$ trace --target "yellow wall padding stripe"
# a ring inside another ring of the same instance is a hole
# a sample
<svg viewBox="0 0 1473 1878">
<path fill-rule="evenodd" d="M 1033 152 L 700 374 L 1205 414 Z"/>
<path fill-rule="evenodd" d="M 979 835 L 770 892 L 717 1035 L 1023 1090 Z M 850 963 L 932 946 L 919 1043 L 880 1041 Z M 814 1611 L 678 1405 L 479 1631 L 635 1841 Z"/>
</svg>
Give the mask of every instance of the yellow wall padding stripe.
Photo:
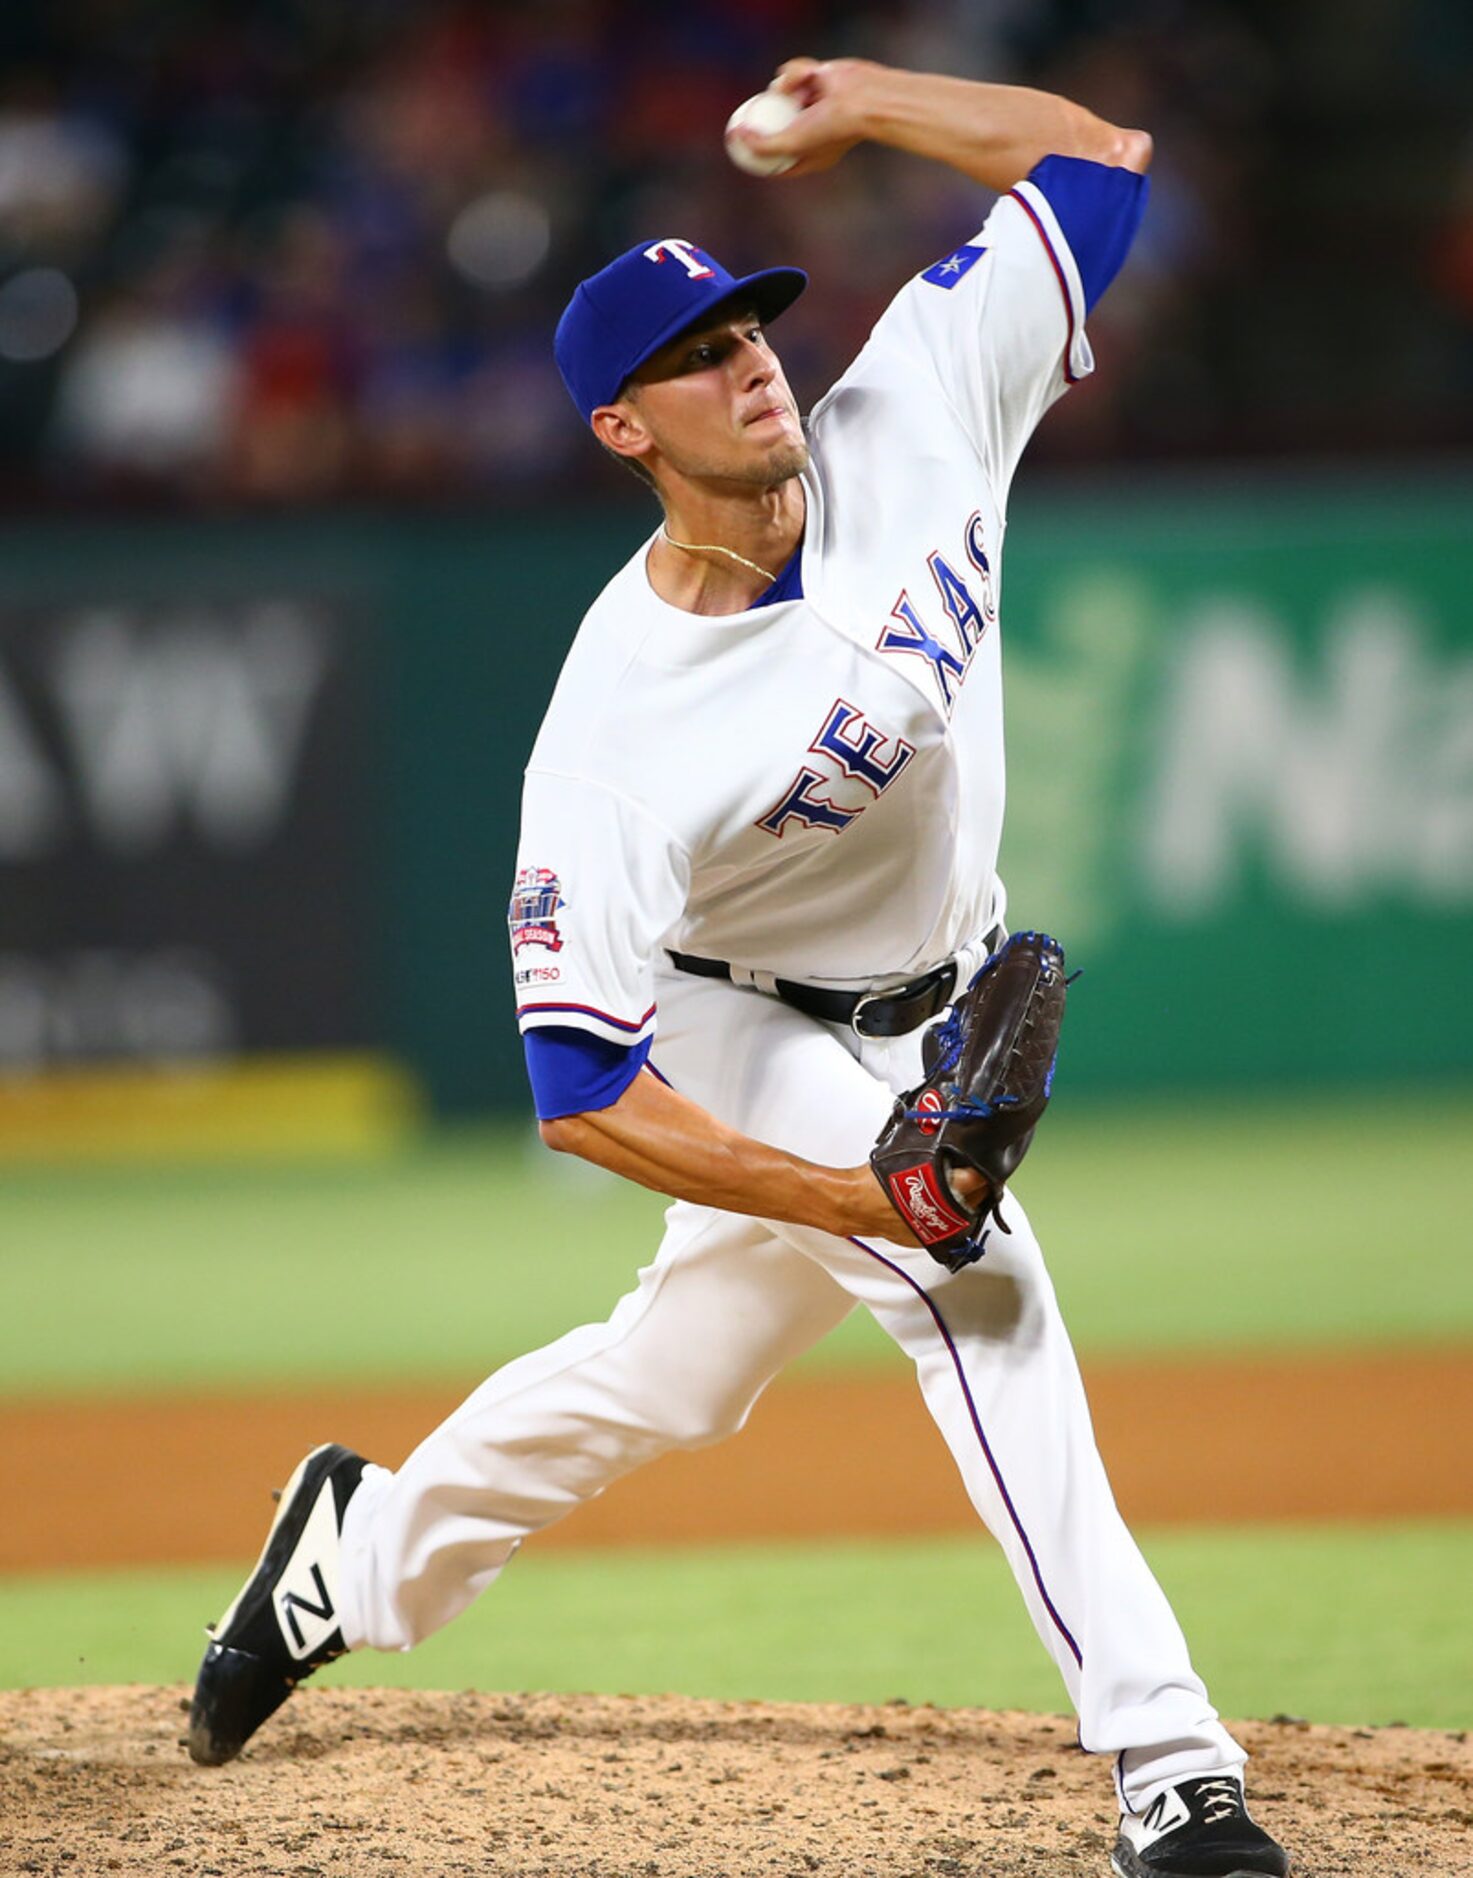
<svg viewBox="0 0 1473 1878">
<path fill-rule="evenodd" d="M 262 1055 L 225 1062 L 98 1066 L 0 1078 L 0 1162 L 134 1158 L 289 1156 L 377 1152 L 402 1142 L 424 1116 L 424 1098 L 414 1075 L 396 1060 L 369 1052 L 313 1055 Z"/>
</svg>

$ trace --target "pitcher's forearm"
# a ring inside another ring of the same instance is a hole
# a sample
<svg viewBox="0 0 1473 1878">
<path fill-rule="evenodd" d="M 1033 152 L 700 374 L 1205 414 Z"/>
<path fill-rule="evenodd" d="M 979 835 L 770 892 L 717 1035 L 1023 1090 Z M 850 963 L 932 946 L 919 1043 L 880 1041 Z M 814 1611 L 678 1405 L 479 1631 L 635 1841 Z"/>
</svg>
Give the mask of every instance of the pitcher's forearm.
<svg viewBox="0 0 1473 1878">
<path fill-rule="evenodd" d="M 944 163 L 1002 194 L 1048 155 L 1063 155 L 1144 172 L 1151 162 L 1152 141 L 1144 131 L 1119 128 L 1067 98 L 1041 90 L 902 70 L 864 60 L 795 58 L 784 63 L 772 83 L 803 107 L 790 127 L 763 138 L 741 133 L 758 153 L 793 157 L 797 175 L 828 167 L 860 141 L 875 141 Z"/>
<path fill-rule="evenodd" d="M 1120 129 L 1063 96 L 1034 89 L 877 67 L 864 96 L 869 139 L 943 162 L 995 190 L 1006 191 L 1048 154 L 1071 156 L 1143 172 L 1151 161 L 1151 138 L 1142 131 Z"/>
<path fill-rule="evenodd" d="M 541 1133 L 548 1146 L 574 1154 L 659 1193 L 727 1211 L 809 1226 L 840 1234 L 867 1233 L 906 1243 L 906 1230 L 868 1167 L 838 1168 L 817 1164 L 727 1127 L 698 1105 L 647 1074 L 640 1074 L 612 1107 L 543 1123 Z"/>
</svg>

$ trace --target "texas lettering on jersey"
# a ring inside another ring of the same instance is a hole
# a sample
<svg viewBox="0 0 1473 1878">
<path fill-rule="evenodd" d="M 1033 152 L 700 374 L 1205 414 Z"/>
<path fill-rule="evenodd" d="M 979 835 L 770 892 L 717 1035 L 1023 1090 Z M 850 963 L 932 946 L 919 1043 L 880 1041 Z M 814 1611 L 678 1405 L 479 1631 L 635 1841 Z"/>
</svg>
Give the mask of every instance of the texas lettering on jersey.
<svg viewBox="0 0 1473 1878">
<path fill-rule="evenodd" d="M 822 769 L 804 766 L 773 808 L 757 821 L 756 826 L 781 839 L 790 822 L 839 834 L 869 805 L 861 797 L 856 806 L 845 807 L 831 799 L 836 779 L 856 783 L 875 800 L 900 775 L 915 755 L 915 747 L 901 737 L 888 738 L 855 707 L 839 698 L 809 748 L 825 764 Z"/>
<path fill-rule="evenodd" d="M 964 530 L 964 546 L 982 596 L 978 602 L 966 582 L 938 549 L 927 555 L 929 571 L 952 630 L 945 641 L 933 633 L 903 588 L 876 643 L 880 652 L 917 656 L 927 661 L 944 717 L 950 718 L 970 664 L 988 628 L 997 622 L 997 608 L 990 563 L 984 547 L 981 511 L 974 511 Z"/>
<path fill-rule="evenodd" d="M 790 825 L 840 834 L 900 776 L 915 754 L 914 746 L 898 736 L 888 737 L 856 707 L 839 698 L 808 749 L 822 766 L 804 765 L 770 810 L 755 825 L 781 840 Z M 964 530 L 964 544 L 980 601 L 938 549 L 929 554 L 926 562 L 951 627 L 950 643 L 938 639 L 928 628 L 903 589 L 876 644 L 880 652 L 921 656 L 929 664 L 943 714 L 949 719 L 972 659 L 988 628 L 998 621 L 990 561 L 984 548 L 981 512 L 974 511 Z M 854 790 L 835 789 L 842 783 L 860 784 L 869 794 L 869 802 Z"/>
</svg>

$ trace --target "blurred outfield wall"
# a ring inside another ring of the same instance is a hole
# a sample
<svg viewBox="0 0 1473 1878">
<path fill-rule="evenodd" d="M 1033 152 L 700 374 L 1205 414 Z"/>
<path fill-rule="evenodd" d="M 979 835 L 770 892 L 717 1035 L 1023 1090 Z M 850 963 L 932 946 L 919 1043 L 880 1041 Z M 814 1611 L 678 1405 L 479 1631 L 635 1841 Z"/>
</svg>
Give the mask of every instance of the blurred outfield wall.
<svg viewBox="0 0 1473 1878">
<path fill-rule="evenodd" d="M 368 517 L 10 522 L 0 529 L 0 1097 L 34 1097 L 78 1065 L 175 1062 L 404 1062 L 444 1113 L 526 1105 L 504 939 L 521 770 L 570 631 L 601 583 L 651 525 L 639 507 L 461 518 Z M 1180 479 L 1085 500 L 1022 489 L 1015 503 L 1004 586 L 1011 790 L 1003 860 L 1012 923 L 1049 926 L 1085 968 L 1065 1047 L 1070 1083 L 1095 1090 L 1473 1073 L 1473 482 L 1192 484 Z"/>
</svg>

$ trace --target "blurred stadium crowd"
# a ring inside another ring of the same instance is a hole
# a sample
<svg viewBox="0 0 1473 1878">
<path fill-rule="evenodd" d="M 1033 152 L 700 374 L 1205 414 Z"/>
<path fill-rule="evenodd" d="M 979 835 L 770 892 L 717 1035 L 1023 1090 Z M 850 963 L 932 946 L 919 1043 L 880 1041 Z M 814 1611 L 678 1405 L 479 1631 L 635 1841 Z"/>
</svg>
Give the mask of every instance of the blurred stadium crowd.
<svg viewBox="0 0 1473 1878">
<path fill-rule="evenodd" d="M 896 284 L 979 224 L 987 195 L 929 165 L 866 149 L 817 184 L 762 184 L 736 174 L 719 145 L 725 115 L 789 53 L 851 54 L 1058 89 L 1158 139 L 1152 210 L 1134 263 L 1091 324 L 1102 373 L 1045 427 L 1035 454 L 1065 461 L 1396 451 L 1466 445 L 1473 437 L 1473 142 L 1466 111 L 1473 60 L 1473 8 L 1451 0 L 910 0 L 903 6 L 796 0 L 544 0 L 534 7 L 455 0 L 49 0 L 0 12 L 0 498 L 8 507 L 118 499 L 220 506 L 387 498 L 435 503 L 624 487 L 580 434 L 550 360 L 551 327 L 574 281 L 638 237 L 687 234 L 738 267 L 795 259 L 813 274 L 812 292 L 785 321 L 781 346 L 801 402 L 812 402 L 853 355 Z"/>
</svg>

